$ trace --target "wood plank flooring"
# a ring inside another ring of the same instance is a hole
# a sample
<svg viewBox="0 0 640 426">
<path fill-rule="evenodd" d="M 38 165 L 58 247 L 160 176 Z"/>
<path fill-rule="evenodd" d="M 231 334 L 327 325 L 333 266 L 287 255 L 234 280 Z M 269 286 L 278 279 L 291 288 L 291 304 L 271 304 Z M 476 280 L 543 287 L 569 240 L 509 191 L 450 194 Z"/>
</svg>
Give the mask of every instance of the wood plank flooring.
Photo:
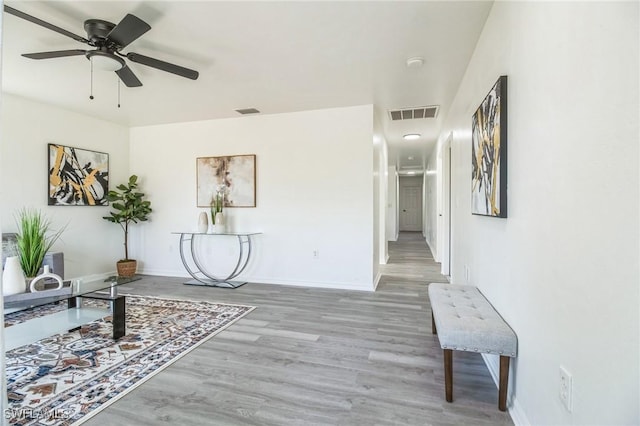
<svg viewBox="0 0 640 426">
<path fill-rule="evenodd" d="M 431 329 L 427 286 L 429 282 L 445 282 L 420 233 L 401 233 L 399 241 L 390 244 L 390 262 L 383 267 L 383 277 L 375 293 L 256 284 L 249 283 L 235 290 L 181 285 L 184 279 L 149 276 L 127 288 L 126 292 L 174 298 L 254 305 L 258 308 L 225 331 L 206 342 L 85 423 L 90 426 L 127 425 L 513 425 L 511 418 L 497 409 L 497 390 L 479 354 L 454 352 L 454 403 L 445 402 L 442 351 Z"/>
</svg>

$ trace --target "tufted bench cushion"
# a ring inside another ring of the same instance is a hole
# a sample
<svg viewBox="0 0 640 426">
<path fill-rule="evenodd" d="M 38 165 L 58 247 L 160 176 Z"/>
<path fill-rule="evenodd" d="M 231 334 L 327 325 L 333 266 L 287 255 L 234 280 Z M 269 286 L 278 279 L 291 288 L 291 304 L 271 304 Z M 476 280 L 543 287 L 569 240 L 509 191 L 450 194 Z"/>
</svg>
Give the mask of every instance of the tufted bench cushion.
<svg viewBox="0 0 640 426">
<path fill-rule="evenodd" d="M 515 357 L 517 353 L 517 336 L 478 289 L 472 286 L 468 286 L 438 283 L 431 283 L 428 290 L 432 312 L 432 331 L 438 335 L 440 345 L 444 353 L 445 379 L 445 395 L 448 402 L 453 402 L 452 354 L 453 350 L 495 354 L 500 356 L 500 371 L 498 404 L 500 410 L 505 411 L 506 405 L 509 365 L 510 357 Z"/>
<path fill-rule="evenodd" d="M 476 287 L 470 286 L 447 284 L 431 283 L 428 291 L 440 344 L 443 349 L 450 349 L 494 354 L 515 357 L 517 352 L 517 337 L 513 331 Z"/>
</svg>

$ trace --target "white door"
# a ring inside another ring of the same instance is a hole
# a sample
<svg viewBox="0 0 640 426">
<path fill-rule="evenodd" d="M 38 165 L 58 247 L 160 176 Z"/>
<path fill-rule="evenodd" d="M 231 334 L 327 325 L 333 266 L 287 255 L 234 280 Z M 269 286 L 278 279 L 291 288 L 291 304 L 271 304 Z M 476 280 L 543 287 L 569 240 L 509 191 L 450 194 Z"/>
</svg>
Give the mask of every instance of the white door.
<svg viewBox="0 0 640 426">
<path fill-rule="evenodd" d="M 418 186 L 401 186 L 400 197 L 400 231 L 422 231 L 422 189 Z"/>
</svg>

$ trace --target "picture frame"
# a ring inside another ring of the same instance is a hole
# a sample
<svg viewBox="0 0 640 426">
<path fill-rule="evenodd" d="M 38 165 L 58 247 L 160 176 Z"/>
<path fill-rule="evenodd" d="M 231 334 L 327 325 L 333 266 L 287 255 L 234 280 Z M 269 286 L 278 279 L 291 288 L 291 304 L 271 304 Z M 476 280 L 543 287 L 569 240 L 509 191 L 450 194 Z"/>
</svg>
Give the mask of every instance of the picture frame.
<svg viewBox="0 0 640 426">
<path fill-rule="evenodd" d="M 502 75 L 497 81 L 482 102 L 474 114 L 472 120 L 472 214 L 503 218 L 507 218 L 507 75 Z"/>
<path fill-rule="evenodd" d="M 212 157 L 197 157 L 196 162 L 197 196 L 197 207 L 211 207 L 212 199 L 218 194 L 223 194 L 224 207 L 256 207 L 256 154 L 239 155 Z"/>
<path fill-rule="evenodd" d="M 108 206 L 107 196 L 109 188 L 109 154 L 101 152 L 57 144 L 48 143 L 48 205 L 53 206 Z"/>
</svg>

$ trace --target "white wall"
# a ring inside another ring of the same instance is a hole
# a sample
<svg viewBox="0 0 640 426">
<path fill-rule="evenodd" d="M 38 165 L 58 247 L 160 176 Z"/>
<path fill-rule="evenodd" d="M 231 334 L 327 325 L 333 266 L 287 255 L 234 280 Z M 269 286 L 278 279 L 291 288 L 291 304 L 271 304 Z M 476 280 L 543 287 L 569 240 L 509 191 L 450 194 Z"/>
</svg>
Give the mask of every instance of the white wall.
<svg viewBox="0 0 640 426">
<path fill-rule="evenodd" d="M 382 130 L 382 126 L 380 120 L 380 113 L 375 109 L 374 114 L 373 143 L 373 150 L 374 154 L 373 163 L 374 191 L 374 245 L 378 247 L 374 254 L 374 274 L 376 286 L 381 276 L 379 265 L 387 263 L 388 257 L 388 242 L 386 237 L 386 233 L 388 188 L 388 145 Z"/>
<path fill-rule="evenodd" d="M 511 390 L 516 400 L 511 410 L 517 423 L 546 424 L 639 424 L 639 277 L 638 266 L 639 168 L 638 91 L 639 11 L 637 2 L 619 3 L 495 2 L 440 136 L 441 144 L 452 130 L 454 237 L 453 282 L 463 282 L 465 264 L 470 267 L 470 281 L 479 287 L 519 336 L 519 355 L 513 364 Z M 508 219 L 472 216 L 470 212 L 471 150 L 471 115 L 500 75 L 508 74 Z M 573 375 L 573 412 L 565 411 L 558 397 L 560 365 Z"/>
<path fill-rule="evenodd" d="M 195 163 L 197 157 L 243 154 L 257 154 L 257 208 L 226 209 L 225 213 L 236 231 L 260 231 L 264 234 L 256 238 L 255 255 L 243 275 L 245 279 L 255 282 L 373 290 L 374 210 L 372 169 L 373 153 L 373 107 L 368 105 L 355 107 L 154 126 L 131 128 L 131 166 L 141 178 L 142 189 L 149 195 L 154 210 L 151 221 L 134 229 L 134 255 L 140 260 L 144 274 L 187 276 L 178 254 L 178 238 L 172 231 L 195 230 L 199 211 L 196 207 Z M 313 250 L 319 250 L 319 258 L 313 259 Z"/>
<path fill-rule="evenodd" d="M 129 172 L 128 128 L 4 93 L 2 97 L 2 136 L 0 178 L 5 184 L 0 187 L 0 219 L 3 232 L 16 232 L 15 213 L 23 207 L 38 208 L 50 218 L 54 229 L 69 224 L 53 250 L 65 252 L 65 277 L 76 277 L 115 272 L 115 262 L 125 256 L 122 248 L 123 234 L 119 227 L 102 219 L 109 211 L 109 207 L 93 207 L 47 206 L 48 178 L 48 142 L 109 153 L 110 188 L 126 180 Z"/>
</svg>

